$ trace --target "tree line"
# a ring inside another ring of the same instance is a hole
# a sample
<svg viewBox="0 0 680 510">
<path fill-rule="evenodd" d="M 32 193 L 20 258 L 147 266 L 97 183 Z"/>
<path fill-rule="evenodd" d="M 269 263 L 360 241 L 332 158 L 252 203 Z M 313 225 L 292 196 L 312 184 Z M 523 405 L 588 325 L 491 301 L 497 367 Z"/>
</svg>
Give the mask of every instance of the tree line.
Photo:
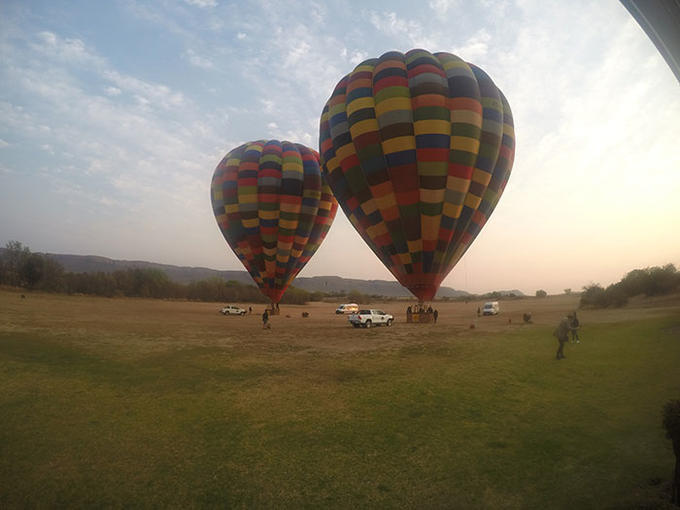
<svg viewBox="0 0 680 510">
<path fill-rule="evenodd" d="M 61 264 L 47 255 L 31 252 L 29 248 L 16 241 L 10 241 L 0 253 L 0 284 L 48 292 L 72 294 L 82 294 L 109 297 L 131 297 L 177 299 L 212 302 L 234 302 L 267 303 L 268 299 L 262 295 L 257 287 L 234 281 L 225 281 L 219 278 L 213 278 L 185 284 L 174 282 L 162 270 L 149 268 L 130 268 L 113 272 L 79 273 L 67 272 Z M 283 297 L 281 304 L 302 304 L 323 299 L 326 295 L 320 292 L 309 292 L 293 287 L 289 287 Z"/>
<path fill-rule="evenodd" d="M 584 287 L 581 295 L 580 306 L 595 308 L 620 307 L 626 305 L 629 299 L 634 296 L 642 295 L 650 297 L 664 295 L 680 290 L 680 274 L 672 263 L 661 267 L 656 266 L 631 271 L 618 282 L 610 285 L 605 288 L 598 284 L 592 284 Z"/>
</svg>

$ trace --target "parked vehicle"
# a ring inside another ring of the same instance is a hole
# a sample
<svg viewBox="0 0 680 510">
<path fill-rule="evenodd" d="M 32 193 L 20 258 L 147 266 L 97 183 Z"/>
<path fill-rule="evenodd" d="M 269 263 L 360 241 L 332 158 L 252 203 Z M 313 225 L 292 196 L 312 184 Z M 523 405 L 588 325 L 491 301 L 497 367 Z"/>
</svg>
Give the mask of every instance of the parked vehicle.
<svg viewBox="0 0 680 510">
<path fill-rule="evenodd" d="M 243 316 L 247 313 L 245 309 L 239 307 L 234 305 L 228 305 L 226 306 L 220 310 L 220 314 L 221 313 L 225 315 L 239 315 Z"/>
<path fill-rule="evenodd" d="M 349 316 L 348 321 L 356 328 L 360 327 L 369 328 L 375 325 L 382 325 L 391 326 L 394 319 L 393 315 L 387 314 L 383 310 L 370 309 L 363 309 Z"/>
<path fill-rule="evenodd" d="M 341 314 L 356 313 L 359 311 L 359 306 L 355 303 L 350 303 L 346 304 L 342 304 L 336 309 L 335 313 L 337 314 Z"/>
<path fill-rule="evenodd" d="M 496 315 L 499 313 L 500 309 L 498 301 L 493 301 L 495 302 L 488 302 L 484 304 L 482 311 L 483 316 L 490 315 Z"/>
</svg>

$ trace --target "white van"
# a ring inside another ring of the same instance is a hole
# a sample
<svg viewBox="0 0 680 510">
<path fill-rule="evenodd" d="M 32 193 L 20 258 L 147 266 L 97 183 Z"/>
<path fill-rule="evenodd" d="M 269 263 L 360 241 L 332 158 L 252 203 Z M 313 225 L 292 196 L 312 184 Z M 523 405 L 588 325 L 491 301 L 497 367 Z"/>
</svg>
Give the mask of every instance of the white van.
<svg viewBox="0 0 680 510">
<path fill-rule="evenodd" d="M 498 314 L 500 310 L 499 303 L 498 301 L 494 301 L 492 302 L 488 302 L 484 304 L 482 311 L 483 316 L 490 315 L 496 315 Z"/>
<path fill-rule="evenodd" d="M 349 314 L 358 313 L 359 309 L 358 304 L 354 303 L 350 303 L 346 304 L 342 304 L 336 309 L 335 313 L 338 314 Z"/>
</svg>

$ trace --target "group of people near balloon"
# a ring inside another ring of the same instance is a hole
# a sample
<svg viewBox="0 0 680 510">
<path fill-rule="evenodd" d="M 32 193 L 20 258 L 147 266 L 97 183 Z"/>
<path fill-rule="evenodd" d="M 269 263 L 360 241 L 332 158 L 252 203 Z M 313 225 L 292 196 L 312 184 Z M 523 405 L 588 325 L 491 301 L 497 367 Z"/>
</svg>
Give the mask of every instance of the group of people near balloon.
<svg viewBox="0 0 680 510">
<path fill-rule="evenodd" d="M 434 322 L 436 325 L 439 315 L 438 309 L 433 309 L 432 306 L 425 306 L 421 303 L 415 304 L 417 305 L 407 307 L 406 312 L 407 323 L 425 323 Z"/>
<path fill-rule="evenodd" d="M 468 249 L 496 207 L 511 173 L 515 148 L 513 118 L 507 99 L 483 70 L 450 53 L 432 53 L 418 48 L 405 53 L 391 52 L 364 61 L 337 83 L 320 115 L 319 151 L 291 141 L 261 140 L 246 143 L 230 151 L 217 166 L 211 181 L 211 201 L 217 223 L 226 241 L 266 297 L 276 306 L 287 288 L 324 241 L 339 206 L 365 242 L 399 282 L 423 303 L 433 299 L 442 281 Z"/>
</svg>

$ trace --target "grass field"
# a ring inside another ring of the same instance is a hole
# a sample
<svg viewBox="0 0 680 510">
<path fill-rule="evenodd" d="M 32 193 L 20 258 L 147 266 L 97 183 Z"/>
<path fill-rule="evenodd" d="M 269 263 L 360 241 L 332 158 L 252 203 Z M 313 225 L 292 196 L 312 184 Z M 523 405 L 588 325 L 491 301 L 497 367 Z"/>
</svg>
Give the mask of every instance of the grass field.
<svg viewBox="0 0 680 510">
<path fill-rule="evenodd" d="M 640 299 L 624 309 L 580 312 L 582 343 L 567 345 L 565 361 L 554 360 L 557 343 L 551 334 L 560 317 L 577 306 L 577 297 L 567 296 L 503 302 L 500 316 L 476 319 L 477 303 L 441 303 L 439 325 L 404 324 L 406 302 L 378 305 L 397 316 L 392 328 L 352 329 L 331 303 L 283 307 L 271 330 L 261 329 L 261 305 L 251 317 L 223 317 L 215 304 L 28 294 L 0 289 L 0 507 L 190 507 L 597 508 L 660 508 L 674 466 L 671 445 L 661 426 L 661 407 L 669 398 L 680 398 L 680 297 L 651 302 Z M 522 324 L 521 313 L 532 311 L 534 324 Z"/>
</svg>

